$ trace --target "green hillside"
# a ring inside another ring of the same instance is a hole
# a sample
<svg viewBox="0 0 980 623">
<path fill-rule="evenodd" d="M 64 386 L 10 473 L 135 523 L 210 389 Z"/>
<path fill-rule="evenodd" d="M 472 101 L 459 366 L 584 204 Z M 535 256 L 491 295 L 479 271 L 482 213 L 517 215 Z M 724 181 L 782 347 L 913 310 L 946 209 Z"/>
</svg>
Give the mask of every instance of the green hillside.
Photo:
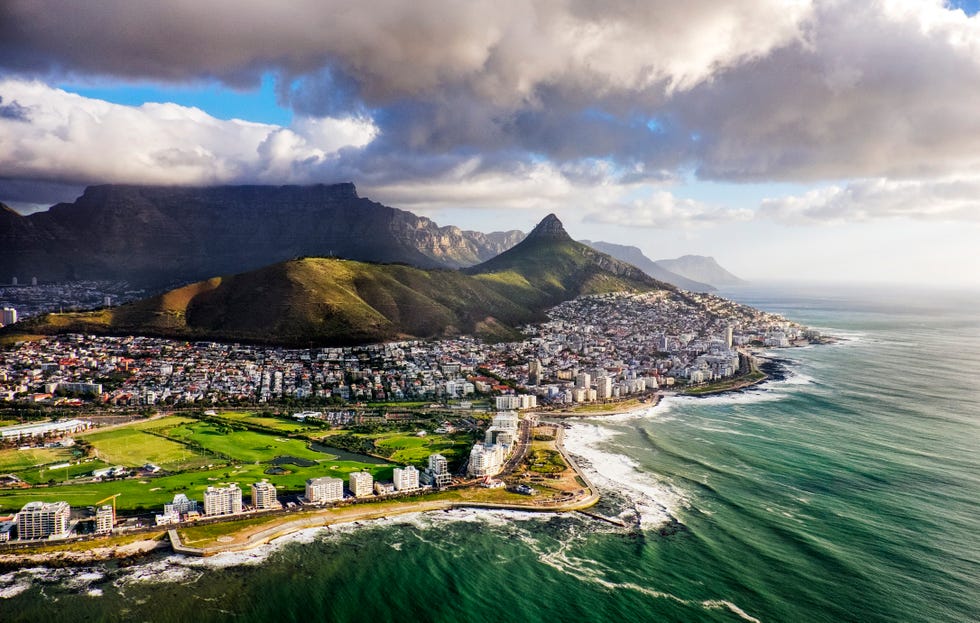
<svg viewBox="0 0 980 623">
<path fill-rule="evenodd" d="M 416 337 L 424 338 L 472 334 L 494 341 L 518 338 L 517 326 L 542 319 L 545 309 L 581 294 L 674 288 L 651 279 L 639 270 L 569 239 L 557 218 L 549 216 L 520 244 L 487 262 L 465 271 L 426 270 L 398 264 L 375 264 L 331 258 L 303 258 L 236 275 L 206 280 L 118 308 L 71 314 L 50 314 L 18 325 L 18 331 L 41 334 L 70 332 L 146 334 L 189 339 L 235 340 L 292 344 L 353 344 Z"/>
</svg>

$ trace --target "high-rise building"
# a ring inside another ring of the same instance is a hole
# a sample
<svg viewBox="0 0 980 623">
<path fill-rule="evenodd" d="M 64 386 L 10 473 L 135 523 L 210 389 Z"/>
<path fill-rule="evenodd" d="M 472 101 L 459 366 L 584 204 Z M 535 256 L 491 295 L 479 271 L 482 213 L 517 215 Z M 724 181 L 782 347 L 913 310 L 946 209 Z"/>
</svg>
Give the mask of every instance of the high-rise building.
<svg viewBox="0 0 980 623">
<path fill-rule="evenodd" d="M 353 472 L 349 474 L 349 488 L 352 494 L 356 497 L 363 497 L 373 495 L 373 476 L 368 472 L 362 471 L 360 472 Z"/>
<path fill-rule="evenodd" d="M 600 399 L 607 399 L 612 397 L 612 378 L 607 376 L 601 376 L 595 379 L 597 397 Z"/>
<path fill-rule="evenodd" d="M 309 503 L 318 504 L 342 500 L 343 498 L 343 480 L 339 478 L 327 477 L 322 477 L 307 480 L 306 486 L 305 496 Z"/>
<path fill-rule="evenodd" d="M 68 535 L 71 509 L 67 502 L 61 501 L 51 503 L 36 501 L 26 504 L 18 514 L 16 518 L 18 538 L 22 540 L 38 539 L 52 537 L 63 537 Z"/>
<path fill-rule="evenodd" d="M 0 326 L 4 326 L 9 325 L 16 323 L 18 319 L 18 315 L 16 309 L 9 307 L 4 307 L 0 312 Z"/>
<path fill-rule="evenodd" d="M 471 475 L 476 477 L 493 476 L 500 472 L 503 466 L 504 458 L 504 447 L 498 444 L 484 444 L 476 443 L 471 450 L 468 467 L 468 470 Z"/>
<path fill-rule="evenodd" d="M 587 373 L 583 372 L 576 375 L 575 380 L 575 388 L 581 388 L 588 389 L 591 385 L 591 375 Z"/>
<path fill-rule="evenodd" d="M 500 396 L 497 396 L 495 400 L 495 405 L 498 410 L 510 410 L 519 408 L 520 400 L 518 396 L 514 395 L 504 395 Z"/>
<path fill-rule="evenodd" d="M 541 383 L 543 372 L 543 368 L 541 363 L 537 358 L 529 360 L 528 367 L 529 385 L 540 385 Z"/>
<path fill-rule="evenodd" d="M 725 330 L 725 340 L 727 348 L 731 350 L 733 343 L 733 327 L 730 325 L 728 325 Z"/>
<path fill-rule="evenodd" d="M 107 534 L 113 531 L 115 515 L 112 505 L 103 505 L 96 511 L 95 530 L 95 534 Z"/>
<path fill-rule="evenodd" d="M 395 468 L 393 472 L 393 478 L 395 487 L 397 491 L 409 491 L 419 489 L 419 471 L 414 466 L 410 465 L 404 468 Z"/>
<path fill-rule="evenodd" d="M 265 479 L 251 485 L 252 504 L 255 509 L 270 509 L 282 507 L 277 498 L 276 488 Z"/>
<path fill-rule="evenodd" d="M 225 487 L 217 487 L 209 486 L 206 490 L 204 496 L 204 514 L 208 516 L 234 514 L 238 514 L 242 512 L 242 492 L 237 483 L 232 483 Z"/>
<path fill-rule="evenodd" d="M 450 485 L 452 481 L 452 476 L 449 471 L 447 458 L 440 454 L 431 454 L 428 459 L 428 465 L 424 475 L 427 484 L 432 484 L 433 487 L 440 489 Z"/>
</svg>

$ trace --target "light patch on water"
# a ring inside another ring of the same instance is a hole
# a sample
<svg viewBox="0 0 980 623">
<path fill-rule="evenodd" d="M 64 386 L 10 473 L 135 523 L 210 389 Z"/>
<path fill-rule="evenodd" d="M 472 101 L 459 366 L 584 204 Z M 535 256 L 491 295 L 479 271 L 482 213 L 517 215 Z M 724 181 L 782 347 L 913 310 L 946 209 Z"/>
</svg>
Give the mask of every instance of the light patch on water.
<svg viewBox="0 0 980 623">
<path fill-rule="evenodd" d="M 565 447 L 573 454 L 584 459 L 580 465 L 600 489 L 612 490 L 622 495 L 632 503 L 633 508 L 625 510 L 619 517 L 623 518 L 634 513 L 639 517 L 641 527 L 656 528 L 670 521 L 680 508 L 690 506 L 685 496 L 669 485 L 658 480 L 656 475 L 642 470 L 639 464 L 630 457 L 606 450 L 603 446 L 618 433 L 597 424 L 583 424 L 574 424 L 565 434 Z"/>
</svg>

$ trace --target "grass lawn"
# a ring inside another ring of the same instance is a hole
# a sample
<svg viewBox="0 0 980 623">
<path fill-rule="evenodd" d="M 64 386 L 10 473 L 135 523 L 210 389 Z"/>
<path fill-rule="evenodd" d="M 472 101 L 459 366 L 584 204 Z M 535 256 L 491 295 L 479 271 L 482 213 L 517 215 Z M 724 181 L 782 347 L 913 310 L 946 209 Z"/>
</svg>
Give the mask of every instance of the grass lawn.
<svg viewBox="0 0 980 623">
<path fill-rule="evenodd" d="M 92 445 L 98 458 L 108 463 L 134 467 L 138 467 L 150 462 L 166 469 L 176 469 L 197 466 L 214 460 L 204 460 L 183 444 L 144 432 L 138 425 L 87 434 L 83 438 Z"/>
<path fill-rule="evenodd" d="M 207 422 L 192 422 L 170 429 L 165 433 L 173 439 L 196 442 L 206 449 L 232 458 L 239 461 L 254 463 L 270 460 L 277 456 L 290 456 L 315 461 L 329 460 L 332 456 L 308 449 L 305 440 L 290 439 L 273 435 L 245 430 L 223 430 L 217 425 Z"/>
<path fill-rule="evenodd" d="M 410 463 L 419 466 L 426 463 L 429 455 L 436 453 L 442 454 L 451 462 L 470 450 L 472 444 L 469 435 L 446 435 L 430 433 L 422 438 L 411 432 L 392 432 L 379 435 L 368 435 L 374 439 L 376 447 L 394 451 L 389 457 L 393 462 L 406 464 Z"/>
<path fill-rule="evenodd" d="M 214 417 L 235 422 L 243 422 L 289 433 L 299 432 L 311 429 L 308 425 L 297 422 L 275 417 L 264 417 L 254 412 L 238 411 L 224 411 L 217 413 Z"/>
<path fill-rule="evenodd" d="M 99 459 L 85 461 L 78 463 L 74 463 L 67 467 L 55 469 L 49 469 L 44 467 L 21 470 L 17 474 L 21 479 L 31 484 L 43 484 L 51 481 L 60 482 L 64 482 L 75 478 L 89 475 L 92 471 L 109 466 Z"/>
<path fill-rule="evenodd" d="M 264 474 L 267 465 L 248 464 L 218 467 L 207 470 L 195 470 L 168 476 L 143 479 L 129 479 L 107 482 L 60 485 L 27 489 L 0 490 L 0 513 L 16 511 L 29 501 L 66 501 L 72 506 L 89 506 L 108 496 L 118 493 L 117 508 L 121 513 L 143 509 L 162 509 L 163 504 L 171 501 L 175 493 L 185 493 L 192 499 L 202 501 L 204 490 L 209 486 L 218 486 L 231 482 L 237 482 L 248 500 L 250 493 L 249 486 L 265 477 L 283 493 L 302 491 L 308 478 L 330 476 L 346 480 L 348 473 L 365 469 L 381 480 L 391 480 L 393 466 L 336 461 L 328 461 L 313 467 L 303 468 L 287 465 L 291 473 L 280 475 Z"/>
<path fill-rule="evenodd" d="M 16 511 L 29 501 L 66 501 L 73 506 L 89 506 L 110 495 L 118 493 L 117 508 L 124 513 L 144 509 L 159 509 L 177 493 L 184 493 L 193 499 L 202 500 L 205 488 L 231 482 L 237 482 L 248 498 L 250 484 L 266 478 L 284 494 L 301 492 L 308 478 L 329 476 L 347 479 L 349 472 L 367 470 L 378 480 L 391 481 L 394 463 L 369 463 L 307 449 L 305 440 L 281 438 L 276 435 L 234 430 L 222 431 L 218 425 L 187 418 L 174 417 L 148 421 L 140 421 L 118 428 L 90 433 L 85 436 L 102 457 L 114 464 L 133 466 L 153 462 L 168 470 L 181 472 L 151 478 L 92 483 L 64 483 L 71 478 L 84 475 L 106 464 L 97 459 L 57 470 L 43 469 L 36 465 L 66 462 L 71 455 L 68 449 L 11 450 L 0 453 L 1 473 L 14 473 L 31 484 L 42 484 L 52 480 L 59 484 L 29 489 L 0 490 L 0 512 Z M 271 460 L 278 456 L 290 456 L 315 462 L 307 467 L 289 464 L 279 466 L 288 473 L 267 475 Z M 426 440 L 420 438 L 409 450 L 422 450 L 423 460 L 433 451 L 421 446 Z M 181 441 L 195 442 L 205 449 L 203 453 L 184 445 Z M 206 451 L 216 452 L 233 458 L 232 464 Z M 147 428 L 168 435 L 169 439 L 150 434 Z"/>
<path fill-rule="evenodd" d="M 15 473 L 22 470 L 49 464 L 65 462 L 72 458 L 71 450 L 67 448 L 34 448 L 26 450 L 13 449 L 0 450 L 0 473 Z"/>
</svg>

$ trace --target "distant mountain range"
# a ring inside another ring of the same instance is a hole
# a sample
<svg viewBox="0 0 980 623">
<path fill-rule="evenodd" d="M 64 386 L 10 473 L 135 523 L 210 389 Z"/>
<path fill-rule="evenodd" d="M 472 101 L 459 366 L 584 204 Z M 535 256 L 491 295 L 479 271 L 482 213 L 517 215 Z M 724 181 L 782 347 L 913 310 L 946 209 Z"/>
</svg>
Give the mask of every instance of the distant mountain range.
<svg viewBox="0 0 980 623">
<path fill-rule="evenodd" d="M 717 289 L 714 285 L 691 279 L 666 269 L 659 262 L 651 260 L 637 247 L 616 244 L 607 242 L 582 240 L 582 243 L 622 261 L 629 263 L 639 268 L 652 277 L 683 289 L 695 292 L 709 292 Z"/>
<path fill-rule="evenodd" d="M 670 260 L 661 260 L 656 263 L 663 268 L 686 278 L 707 283 L 719 288 L 729 286 L 745 285 L 747 282 L 737 277 L 720 266 L 713 257 L 694 255 L 686 255 L 679 258 Z"/>
<path fill-rule="evenodd" d="M 375 262 L 401 262 L 424 268 L 456 268 L 480 263 L 515 245 L 525 236 L 519 230 L 487 234 L 440 226 L 428 219 L 359 197 L 353 184 L 344 185 L 179 187 L 108 185 L 88 187 L 74 203 L 56 205 L 46 211 L 23 216 L 0 203 L 0 282 L 17 275 L 22 284 L 34 276 L 45 282 L 84 279 L 120 279 L 142 286 L 159 286 L 251 270 L 300 256 L 331 256 Z"/>
<path fill-rule="evenodd" d="M 421 338 L 473 334 L 492 340 L 517 338 L 517 326 L 543 319 L 545 310 L 561 302 L 586 294 L 620 291 L 675 290 L 674 286 L 655 280 L 637 268 L 571 239 L 555 215 L 549 215 L 517 245 L 481 264 L 463 270 L 425 269 L 399 264 L 379 264 L 329 258 L 304 258 L 278 263 L 253 271 L 205 280 L 132 304 L 89 312 L 40 316 L 3 330 L 30 333 L 81 332 L 111 334 L 143 334 L 190 339 L 239 340 L 303 345 L 364 343 L 412 337 Z"/>
</svg>

